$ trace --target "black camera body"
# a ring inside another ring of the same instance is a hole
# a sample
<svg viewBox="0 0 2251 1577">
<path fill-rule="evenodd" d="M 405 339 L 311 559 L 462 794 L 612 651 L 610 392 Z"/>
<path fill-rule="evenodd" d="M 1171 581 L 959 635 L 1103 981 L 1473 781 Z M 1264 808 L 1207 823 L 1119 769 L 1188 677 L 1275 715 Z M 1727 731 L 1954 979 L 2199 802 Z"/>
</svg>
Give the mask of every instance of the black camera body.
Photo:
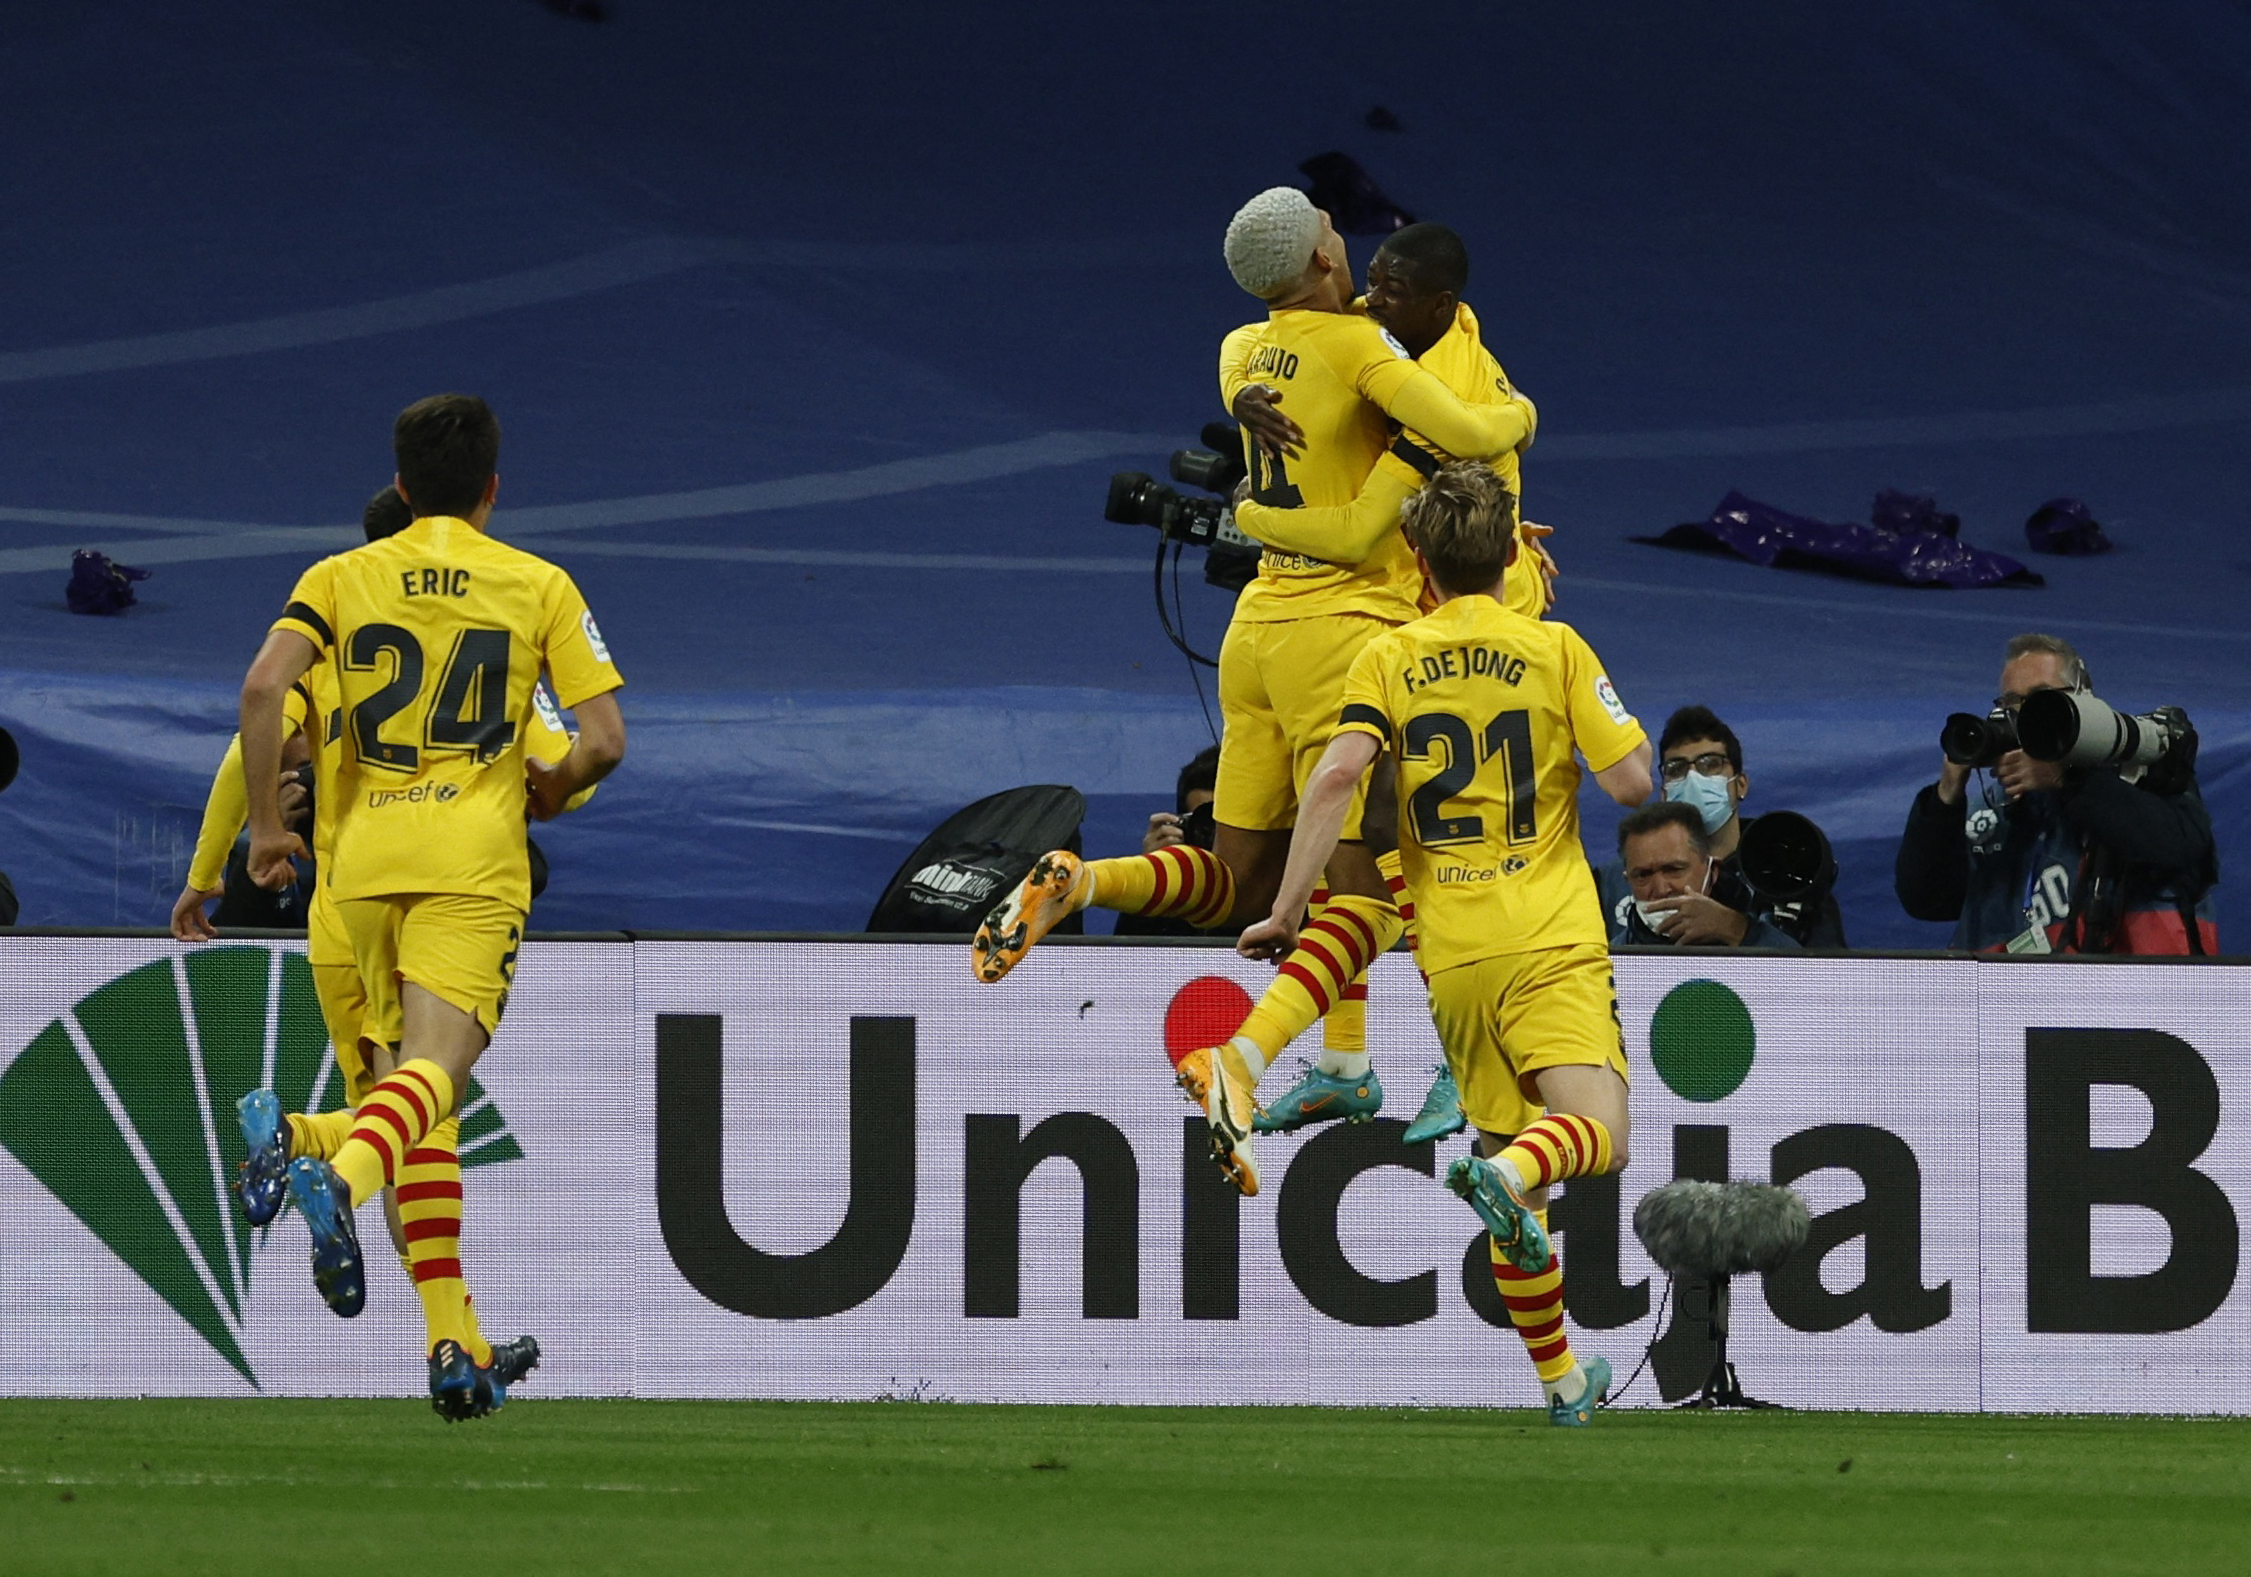
<svg viewBox="0 0 2251 1577">
<path fill-rule="evenodd" d="M 1985 717 L 1967 713 L 1950 714 L 1939 736 L 1942 750 L 1948 760 L 1963 767 L 1991 769 L 2003 755 L 2021 748 L 2015 714 L 1996 706 Z"/>
<path fill-rule="evenodd" d="M 1235 528 L 1228 496 L 1246 474 L 1239 432 L 1223 423 L 1209 424 L 1200 435 L 1206 447 L 1175 450 L 1168 465 L 1171 479 L 1215 496 L 1194 498 L 1139 472 L 1116 472 L 1111 480 L 1103 517 L 1111 522 L 1152 526 L 1165 539 L 1206 549 L 1205 582 L 1235 592 L 1256 576 L 1261 546 Z"/>
</svg>

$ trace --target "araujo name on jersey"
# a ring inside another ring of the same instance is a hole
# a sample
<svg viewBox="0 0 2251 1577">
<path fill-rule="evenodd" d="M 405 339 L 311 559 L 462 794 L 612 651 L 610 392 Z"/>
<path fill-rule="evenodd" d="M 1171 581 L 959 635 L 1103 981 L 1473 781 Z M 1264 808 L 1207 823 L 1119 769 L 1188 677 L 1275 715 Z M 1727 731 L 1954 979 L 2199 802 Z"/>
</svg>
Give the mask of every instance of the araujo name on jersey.
<svg viewBox="0 0 2251 1577">
<path fill-rule="evenodd" d="M 1526 671 L 1526 660 L 1488 647 L 1469 647 L 1465 646 L 1422 655 L 1402 672 L 1401 677 L 1410 695 L 1428 684 L 1449 678 L 1468 677 L 1492 677 L 1512 687 L 1520 683 Z"/>
<path fill-rule="evenodd" d="M 2199 1326 L 2226 1302 L 2238 1272 L 2238 1222 L 2225 1191 L 2194 1164 L 2218 1134 L 2220 1093 L 2209 1062 L 2182 1038 L 2153 1030 L 2026 1029 L 2026 1327 L 2033 1332 L 2166 1332 Z M 847 1200 L 842 1222 L 828 1242 L 804 1254 L 770 1253 L 743 1239 L 731 1224 L 724 1195 L 723 1022 L 717 1014 L 657 1014 L 655 1022 L 655 1166 L 659 1228 L 675 1268 L 711 1303 L 757 1319 L 820 1319 L 853 1309 L 882 1293 L 902 1264 L 916 1220 L 916 1019 L 900 1015 L 850 1019 Z M 1764 1282 L 1768 1305 L 1783 1324 L 1802 1333 L 1840 1330 L 1865 1316 L 1878 1331 L 1907 1334 L 1940 1325 L 1955 1312 L 1952 1282 L 1925 1285 L 1923 1165 L 1905 1138 L 1879 1125 L 1831 1121 L 1788 1134 L 1769 1148 L 1769 1177 L 1784 1185 L 1828 1169 L 1854 1173 L 1861 1197 L 1816 1217 L 1806 1247 Z M 1140 1158 L 1117 1125 L 1093 1112 L 1057 1112 L 1029 1127 L 1014 1113 L 965 1113 L 961 1213 L 963 1313 L 1008 1319 L 1020 1315 L 1020 1192 L 1034 1168 L 1057 1157 L 1076 1167 L 1084 1193 L 1080 1304 L 1085 1318 L 1162 1317 L 1142 1307 Z M 1341 1244 L 1337 1217 L 1348 1184 L 1385 1166 L 1433 1176 L 1434 1146 L 1404 1146 L 1397 1120 L 1325 1127 L 1295 1150 L 1275 1189 L 1275 1228 L 1285 1273 L 1310 1306 L 1340 1323 L 1373 1327 L 1411 1325 L 1439 1314 L 1441 1272 L 1454 1269 L 1464 1298 L 1486 1322 L 1505 1329 L 1482 1232 L 1468 1235 L 1459 1263 L 1383 1280 L 1354 1265 Z M 1618 1175 L 1565 1184 L 1551 1208 L 1565 1242 L 1567 1311 L 1584 1329 L 1614 1329 L 1643 1319 L 1653 1307 L 1649 1278 L 1624 1282 L 1620 1249 L 1627 1206 Z M 1181 1318 L 1241 1319 L 1241 1198 L 1207 1162 L 1208 1135 L 1199 1117 L 1181 1122 Z M 2093 1265 L 2091 1217 L 2096 1206 L 2136 1205 L 2165 1219 L 2173 1244 L 2165 1264 L 2144 1274 L 2098 1274 Z M 1675 1175 L 1715 1180 L 1741 1175 L 1751 1158 L 1733 1154 L 1730 1125 L 1681 1123 L 1670 1134 Z M 2149 1138 L 2129 1149 L 2094 1143 L 2090 1091 L 2103 1083 L 2138 1088 L 2154 1113 Z M 1822 1269 L 1854 1241 L 1861 1244 L 1857 1282 Z"/>
<path fill-rule="evenodd" d="M 467 568 L 426 566 L 419 569 L 410 568 L 399 572 L 404 594 L 409 597 L 442 595 L 458 598 L 466 595 L 471 579 L 471 573 Z"/>
<path fill-rule="evenodd" d="M 1250 374 L 1271 374 L 1286 380 L 1294 379 L 1299 365 L 1298 354 L 1276 345 L 1264 345 L 1252 356 L 1247 369 Z"/>
</svg>

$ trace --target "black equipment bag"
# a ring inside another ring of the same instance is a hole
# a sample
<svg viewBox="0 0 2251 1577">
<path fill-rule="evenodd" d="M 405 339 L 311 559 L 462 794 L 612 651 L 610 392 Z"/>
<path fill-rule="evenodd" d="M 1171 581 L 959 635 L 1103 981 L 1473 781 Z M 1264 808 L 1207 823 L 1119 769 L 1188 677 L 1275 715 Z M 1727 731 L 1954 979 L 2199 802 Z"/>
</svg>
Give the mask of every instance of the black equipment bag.
<svg viewBox="0 0 2251 1577">
<path fill-rule="evenodd" d="M 1043 854 L 1060 847 L 1078 853 L 1086 800 L 1075 788 L 1056 784 L 1019 787 L 977 801 L 948 818 L 917 847 L 888 883 L 866 926 L 869 933 L 972 934 L 991 908 L 1003 900 Z M 1083 916 L 1074 915 L 1054 929 L 1061 934 L 1079 934 L 1083 929 Z"/>
</svg>

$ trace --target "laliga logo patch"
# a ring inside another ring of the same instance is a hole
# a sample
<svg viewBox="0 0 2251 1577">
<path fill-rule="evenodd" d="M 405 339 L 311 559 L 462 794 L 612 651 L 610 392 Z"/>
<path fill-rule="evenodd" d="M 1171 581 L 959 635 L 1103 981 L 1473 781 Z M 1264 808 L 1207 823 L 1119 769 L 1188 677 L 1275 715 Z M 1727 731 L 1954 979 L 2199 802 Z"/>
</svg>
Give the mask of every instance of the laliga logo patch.
<svg viewBox="0 0 2251 1577">
<path fill-rule="evenodd" d="M 1623 725 L 1632 721 L 1630 715 L 1623 706 L 1606 675 L 1601 675 L 1595 681 L 1595 694 L 1613 720 Z"/>
<path fill-rule="evenodd" d="M 1400 341 L 1388 330 L 1379 327 L 1379 332 L 1383 341 L 1399 359 L 1413 359 Z"/>
<path fill-rule="evenodd" d="M 535 682 L 533 694 L 534 704 L 541 721 L 554 733 L 566 733 L 563 717 L 555 702 L 548 692 L 545 681 Z"/>
<path fill-rule="evenodd" d="M 590 609 L 582 612 L 581 624 L 590 648 L 596 660 L 605 664 L 611 661 L 610 655 Z"/>
</svg>

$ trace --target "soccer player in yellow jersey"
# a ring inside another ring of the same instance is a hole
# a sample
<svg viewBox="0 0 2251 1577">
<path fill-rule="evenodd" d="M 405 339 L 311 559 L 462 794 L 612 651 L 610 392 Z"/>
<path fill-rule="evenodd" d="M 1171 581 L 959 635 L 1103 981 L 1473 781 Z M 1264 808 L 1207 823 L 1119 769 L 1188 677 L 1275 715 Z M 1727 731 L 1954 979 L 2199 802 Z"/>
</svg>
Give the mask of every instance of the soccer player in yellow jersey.
<svg viewBox="0 0 2251 1577">
<path fill-rule="evenodd" d="M 318 563 L 303 575 L 244 681 L 240 736 L 251 826 L 250 875 L 263 883 L 282 879 L 302 844 L 280 824 L 277 789 L 285 693 L 319 660 L 334 663 L 342 718 L 334 849 L 321 872 L 367 993 L 368 1038 L 392 1050 L 392 1071 L 369 1088 L 348 1135 L 329 1158 L 303 1154 L 289 1165 L 289 1192 L 312 1233 L 315 1281 L 332 1310 L 348 1317 L 364 1306 L 364 1274 L 352 1212 L 386 1185 L 447 1116 L 503 1013 L 530 897 L 523 814 L 544 820 L 613 769 L 624 753 L 624 725 L 613 693 L 622 682 L 583 599 L 564 571 L 485 535 L 497 489 L 498 423 L 480 399 L 444 394 L 410 405 L 394 426 L 399 488 L 416 517 L 400 534 Z M 580 734 L 558 763 L 527 757 L 526 737 L 543 668 L 561 705 L 576 710 Z M 431 1347 L 432 1399 L 472 1408 L 476 1377 L 457 1329 Z"/>
<path fill-rule="evenodd" d="M 1397 231 L 1380 245 L 1368 265 L 1365 312 L 1467 404 L 1505 404 L 1519 398 L 1505 371 L 1485 345 L 1477 315 L 1460 299 L 1468 279 L 1468 255 L 1457 233 L 1442 225 L 1420 222 Z M 1350 504 L 1282 508 L 1246 496 L 1236 504 L 1238 527 L 1268 546 L 1298 552 L 1323 544 L 1348 554 L 1364 555 L 1397 526 L 1400 508 L 1447 457 L 1409 431 L 1394 438 Z M 1245 372 L 1236 382 L 1230 408 L 1269 454 L 1286 458 L 1303 444 L 1303 433 L 1288 416 L 1284 392 L 1271 383 L 1251 382 Z M 1540 540 L 1551 528 L 1520 522 L 1520 534 L 1534 551 L 1520 555 L 1509 570 L 1505 605 L 1536 617 L 1552 608 L 1553 561 Z M 1493 457 L 1490 465 L 1522 506 L 1519 449 Z"/>
<path fill-rule="evenodd" d="M 367 1017 L 368 1000 L 327 886 L 316 884 L 308 915 L 307 963 L 344 1085 L 347 1105 L 331 1113 L 284 1113 L 272 1090 L 254 1090 L 237 1104 L 246 1155 L 235 1190 L 251 1225 L 265 1227 L 278 1215 L 285 1190 L 287 1164 L 295 1155 L 331 1156 L 349 1134 L 356 1109 L 374 1080 L 389 1073 L 390 1046 L 375 1042 Z M 462 1345 L 477 1370 L 476 1415 L 496 1410 L 539 1359 L 538 1343 L 527 1335 L 495 1346 L 484 1337 L 460 1267 L 461 1205 L 458 1117 L 448 1117 L 406 1158 L 395 1186 L 385 1191 L 385 1213 L 391 1237 L 423 1305 L 433 1347 L 458 1323 L 466 1332 Z M 342 717 L 333 664 L 322 662 L 309 669 L 284 700 L 285 763 L 302 757 L 311 763 L 312 848 L 316 874 L 331 856 L 336 818 L 337 764 L 342 752 Z M 181 941 L 209 940 L 216 935 L 203 906 L 219 894 L 225 858 L 248 818 L 239 737 L 231 742 L 214 779 L 186 885 L 172 910 L 171 931 Z M 535 714 L 528 727 L 527 753 L 539 759 L 560 760 L 572 743 L 543 688 L 534 695 Z M 387 485 L 369 502 L 362 525 L 370 542 L 393 536 L 412 522 L 412 512 L 394 488 Z M 565 807 L 575 810 L 596 792 L 590 787 Z M 454 1406 L 458 1396 L 433 1399 Z"/>
<path fill-rule="evenodd" d="M 1363 557 L 1267 552 L 1257 578 L 1240 594 L 1220 655 L 1219 695 L 1225 722 L 1216 790 L 1214 851 L 1177 848 L 1089 864 L 1062 850 L 1046 855 L 978 931 L 973 958 L 981 980 L 999 980 L 1058 920 L 1090 904 L 1210 926 L 1263 914 L 1278 883 L 1303 780 L 1319 756 L 1351 658 L 1372 635 L 1416 617 L 1420 577 L 1395 531 Z M 1525 442 L 1536 418 L 1528 400 L 1469 406 L 1411 359 L 1376 323 L 1348 310 L 1353 297 L 1345 246 L 1326 216 L 1293 187 L 1259 194 L 1232 219 L 1223 250 L 1236 281 L 1269 305 L 1268 319 L 1229 334 L 1220 354 L 1223 404 L 1244 376 L 1272 377 L 1289 388 L 1294 418 L 1306 435 L 1303 455 L 1285 464 L 1254 451 L 1254 495 L 1274 505 L 1349 505 L 1390 441 L 1390 422 L 1409 425 L 1452 453 L 1497 456 Z M 1177 1064 L 1178 1082 L 1207 1110 L 1215 1159 L 1247 1195 L 1259 1191 L 1248 1110 L 1211 1102 L 1212 1066 L 1229 1061 L 1246 1093 L 1281 1049 L 1315 1020 L 1360 993 L 1368 962 L 1398 938 L 1400 921 L 1373 858 L 1354 840 L 1336 848 L 1328 875 L 1330 897 L 1241 1030 L 1223 1046 L 1192 1051 Z M 1323 1054 L 1368 1116 L 1380 1102 L 1362 1042 Z"/>
<path fill-rule="evenodd" d="M 1367 269 L 1366 312 L 1466 403 L 1507 403 L 1517 396 L 1505 372 L 1484 344 L 1477 318 L 1460 297 L 1468 282 L 1468 254 L 1457 234 L 1443 225 L 1422 222 L 1396 231 L 1377 248 Z M 1274 548 L 1300 552 L 1327 542 L 1333 552 L 1362 555 L 1396 530 L 1401 507 L 1445 459 L 1412 433 L 1402 432 L 1380 458 L 1349 505 L 1277 508 L 1238 493 L 1235 520 L 1247 533 Z M 1252 1126 L 1261 1131 L 1285 1130 L 1350 1112 L 1352 1091 L 1338 1089 L 1334 1057 L 1326 1056 L 1299 1083 L 1259 1112 Z M 1284 393 L 1273 384 L 1244 382 L 1234 394 L 1229 407 L 1267 454 L 1285 458 L 1303 447 L 1303 434 L 1286 415 Z M 1537 618 L 1553 607 L 1554 563 L 1541 541 L 1551 529 L 1520 521 L 1519 532 L 1529 552 L 1520 552 L 1507 573 L 1503 605 Z M 1402 1138 L 1408 1144 L 1448 1136 L 1467 1123 L 1450 1072 L 1441 1068 Z M 1398 855 L 1384 832 L 1365 838 L 1393 890 L 1400 885 Z M 1511 450 L 1489 462 L 1510 492 L 1521 498 L 1519 452 Z M 1324 1020 L 1329 1047 L 1339 1045 L 1337 1013 Z M 1411 907 L 1405 914 L 1408 945 L 1414 946 Z"/>
<path fill-rule="evenodd" d="M 1410 504 L 1405 523 L 1439 606 L 1427 616 L 1369 641 L 1354 663 L 1333 735 L 1311 777 L 1272 916 L 1245 931 L 1238 946 L 1249 956 L 1272 957 L 1296 945 L 1298 916 L 1339 835 L 1367 769 L 1388 746 L 1397 762 L 1398 837 L 1437 1029 L 1470 1119 L 1480 1129 L 1479 1156 L 1457 1161 L 1447 1180 L 1486 1222 L 1499 1289 L 1547 1391 L 1552 1423 L 1583 1426 L 1610 1383 L 1607 1363 L 1577 1364 L 1562 1330 L 1561 1273 L 1539 1216 L 1549 1184 L 1614 1171 L 1627 1161 L 1627 1078 L 1603 917 L 1578 831 L 1576 751 L 1615 802 L 1637 805 L 1651 793 L 1651 747 L 1582 638 L 1565 624 L 1531 620 L 1501 604 L 1507 564 L 1518 550 L 1514 501 L 1489 466 L 1448 464 Z"/>
</svg>

